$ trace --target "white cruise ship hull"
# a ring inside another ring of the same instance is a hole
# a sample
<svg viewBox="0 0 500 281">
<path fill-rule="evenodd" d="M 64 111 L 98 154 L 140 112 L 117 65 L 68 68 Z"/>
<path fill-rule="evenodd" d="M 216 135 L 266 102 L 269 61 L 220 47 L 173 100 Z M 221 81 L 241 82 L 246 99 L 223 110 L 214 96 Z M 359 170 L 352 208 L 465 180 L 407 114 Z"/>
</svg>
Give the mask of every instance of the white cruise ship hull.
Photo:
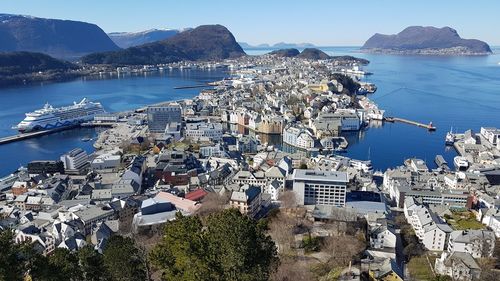
<svg viewBox="0 0 500 281">
<path fill-rule="evenodd" d="M 54 108 L 46 103 L 44 108 L 26 114 L 26 118 L 13 128 L 22 133 L 44 130 L 51 130 L 59 128 L 78 126 L 82 123 L 92 121 L 96 114 L 106 113 L 105 112 L 100 103 L 89 102 L 84 98 L 80 103 L 65 107 L 58 108 Z"/>
</svg>

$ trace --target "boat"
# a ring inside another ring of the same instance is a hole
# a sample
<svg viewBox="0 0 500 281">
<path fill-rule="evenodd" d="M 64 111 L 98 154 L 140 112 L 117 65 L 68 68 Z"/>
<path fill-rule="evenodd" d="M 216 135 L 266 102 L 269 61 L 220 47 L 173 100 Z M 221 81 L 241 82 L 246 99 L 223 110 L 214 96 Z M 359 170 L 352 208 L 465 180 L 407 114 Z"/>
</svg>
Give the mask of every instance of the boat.
<svg viewBox="0 0 500 281">
<path fill-rule="evenodd" d="M 455 141 L 455 136 L 450 132 L 448 132 L 445 139 L 445 144 L 448 145 L 453 145 Z"/>
<path fill-rule="evenodd" d="M 86 142 L 93 140 L 91 139 L 93 138 L 85 137 L 81 139 L 81 141 Z"/>
<path fill-rule="evenodd" d="M 358 95 L 365 95 L 369 92 L 368 91 L 366 88 L 362 87 L 360 87 L 357 92 Z"/>
<path fill-rule="evenodd" d="M 105 113 L 105 111 L 100 103 L 96 102 L 92 102 L 84 98 L 78 103 L 74 102 L 73 105 L 56 108 L 47 103 L 43 108 L 24 114 L 27 116 L 18 125 L 12 127 L 22 133 L 66 127 L 76 126 L 88 121 L 92 121 L 95 115 Z"/>
<path fill-rule="evenodd" d="M 456 156 L 454 159 L 454 163 L 456 170 L 463 171 L 467 170 L 468 166 L 469 168 L 469 164 L 468 159 L 462 156 Z"/>
<path fill-rule="evenodd" d="M 445 138 L 445 144 L 448 145 L 453 145 L 455 141 L 455 136 L 452 132 L 452 127 L 449 132 L 447 134 Z"/>
</svg>

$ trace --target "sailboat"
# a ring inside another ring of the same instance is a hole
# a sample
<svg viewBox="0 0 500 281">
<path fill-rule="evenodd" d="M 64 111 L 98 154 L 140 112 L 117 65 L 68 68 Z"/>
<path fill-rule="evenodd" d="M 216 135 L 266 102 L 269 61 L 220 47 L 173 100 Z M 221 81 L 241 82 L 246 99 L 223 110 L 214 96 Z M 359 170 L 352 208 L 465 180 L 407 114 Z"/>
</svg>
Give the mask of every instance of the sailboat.
<svg viewBox="0 0 500 281">
<path fill-rule="evenodd" d="M 447 134 L 445 140 L 445 144 L 448 145 L 453 145 L 455 141 L 455 137 L 453 133 L 452 132 L 452 127 L 451 129 Z"/>
</svg>

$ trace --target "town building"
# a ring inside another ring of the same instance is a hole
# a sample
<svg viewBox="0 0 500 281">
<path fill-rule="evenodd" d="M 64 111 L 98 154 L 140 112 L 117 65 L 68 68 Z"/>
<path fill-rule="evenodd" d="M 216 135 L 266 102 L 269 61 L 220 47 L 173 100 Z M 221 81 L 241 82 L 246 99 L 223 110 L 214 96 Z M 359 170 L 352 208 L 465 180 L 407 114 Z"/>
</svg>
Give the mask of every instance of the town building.
<svg viewBox="0 0 500 281">
<path fill-rule="evenodd" d="M 166 128 L 169 123 L 173 122 L 182 123 L 182 117 L 181 106 L 177 103 L 170 103 L 163 105 L 151 106 L 147 107 L 146 111 L 148 116 L 148 125 L 150 132 L 155 133 L 164 133 Z"/>
<path fill-rule="evenodd" d="M 323 171 L 295 169 L 292 175 L 293 189 L 297 199 L 297 203 L 301 205 L 332 205 L 342 207 L 344 207 L 346 203 L 346 198 L 348 179 L 347 173 L 343 172 Z"/>
<path fill-rule="evenodd" d="M 88 155 L 83 149 L 79 148 L 76 148 L 61 156 L 60 159 L 63 162 L 66 173 L 70 171 L 74 171 L 75 173 L 79 173 L 85 168 L 89 166 L 89 159 Z"/>
</svg>

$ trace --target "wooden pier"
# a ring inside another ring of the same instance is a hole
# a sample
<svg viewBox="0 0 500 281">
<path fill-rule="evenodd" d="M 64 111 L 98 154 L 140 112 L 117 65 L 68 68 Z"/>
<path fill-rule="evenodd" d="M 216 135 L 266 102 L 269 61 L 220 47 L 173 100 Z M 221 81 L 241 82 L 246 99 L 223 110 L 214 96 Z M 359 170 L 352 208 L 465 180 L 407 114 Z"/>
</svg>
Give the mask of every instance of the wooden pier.
<svg viewBox="0 0 500 281">
<path fill-rule="evenodd" d="M 386 117 L 385 116 L 384 121 L 391 122 L 399 122 L 417 126 L 418 127 L 424 128 L 430 131 L 435 131 L 437 128 L 430 122 L 429 124 L 425 124 L 418 122 L 406 119 L 394 117 Z"/>
</svg>

